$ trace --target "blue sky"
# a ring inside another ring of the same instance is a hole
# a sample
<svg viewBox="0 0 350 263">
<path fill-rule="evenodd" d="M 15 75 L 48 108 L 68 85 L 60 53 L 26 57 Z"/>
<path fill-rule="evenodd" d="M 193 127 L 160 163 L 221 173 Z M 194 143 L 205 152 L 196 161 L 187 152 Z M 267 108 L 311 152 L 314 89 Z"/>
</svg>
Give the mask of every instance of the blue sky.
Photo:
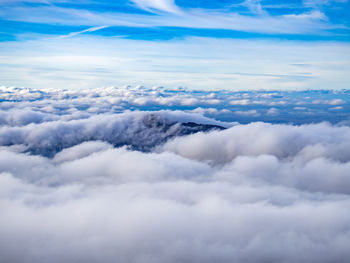
<svg viewBox="0 0 350 263">
<path fill-rule="evenodd" d="M 269 0 L 222 1 L 208 1 L 137 0 L 103 1 L 86 0 L 82 1 L 58 0 L 2 0 L 0 11 L 0 84 L 13 86 L 80 88 L 114 85 L 162 85 L 171 87 L 184 86 L 192 88 L 269 89 L 348 89 L 350 64 L 350 30 L 349 1 L 343 0 L 273 1 Z"/>
</svg>

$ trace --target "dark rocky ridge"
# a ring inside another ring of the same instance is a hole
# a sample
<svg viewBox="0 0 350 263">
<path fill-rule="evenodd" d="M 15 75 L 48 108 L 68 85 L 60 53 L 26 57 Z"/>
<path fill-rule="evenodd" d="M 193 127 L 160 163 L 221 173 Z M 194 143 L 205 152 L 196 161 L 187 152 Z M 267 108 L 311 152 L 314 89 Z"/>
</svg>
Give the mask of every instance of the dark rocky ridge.
<svg viewBox="0 0 350 263">
<path fill-rule="evenodd" d="M 154 114 L 149 114 L 144 117 L 142 121 L 144 126 L 134 132 L 134 136 L 123 142 L 118 144 L 113 144 L 116 146 L 122 146 L 127 145 L 131 149 L 145 152 L 149 151 L 156 146 L 162 144 L 171 139 L 179 136 L 183 136 L 192 134 L 200 132 L 208 132 L 214 130 L 222 130 L 226 128 L 217 125 L 201 124 L 196 123 L 192 122 L 170 122 L 166 119 Z"/>
</svg>

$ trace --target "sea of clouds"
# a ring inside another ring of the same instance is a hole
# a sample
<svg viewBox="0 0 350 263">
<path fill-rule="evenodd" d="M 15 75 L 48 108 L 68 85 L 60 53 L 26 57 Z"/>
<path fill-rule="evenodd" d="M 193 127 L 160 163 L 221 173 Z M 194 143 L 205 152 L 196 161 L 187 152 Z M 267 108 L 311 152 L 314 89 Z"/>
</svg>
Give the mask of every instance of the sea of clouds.
<svg viewBox="0 0 350 263">
<path fill-rule="evenodd" d="M 0 246 L 1 262 L 237 262 L 347 262 L 350 255 L 350 132 L 348 116 L 349 96 L 347 92 L 297 92 L 289 94 L 280 92 L 205 92 L 181 90 L 174 92 L 159 88 L 147 90 L 141 87 L 108 88 L 89 91 L 34 90 L 22 88 L 1 87 L 0 120 Z M 186 123 L 196 123 L 198 129 L 188 133 L 182 133 Z M 146 150 L 129 147 L 140 144 L 148 146 Z M 264 122 L 250 121 L 251 116 Z M 243 115 L 248 121 L 240 123 Z M 332 123 L 328 121 L 332 117 L 337 120 Z M 242 114 L 235 111 L 254 112 Z M 289 109 L 295 109 L 287 116 Z"/>
</svg>

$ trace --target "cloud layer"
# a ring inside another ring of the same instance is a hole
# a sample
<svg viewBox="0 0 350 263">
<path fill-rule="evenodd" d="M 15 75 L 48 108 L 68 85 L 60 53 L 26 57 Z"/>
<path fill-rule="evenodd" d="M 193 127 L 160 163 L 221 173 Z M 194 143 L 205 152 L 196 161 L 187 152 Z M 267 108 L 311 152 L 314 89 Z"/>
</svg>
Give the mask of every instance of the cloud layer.
<svg viewBox="0 0 350 263">
<path fill-rule="evenodd" d="M 137 111 L 181 110 L 190 113 L 200 114 L 223 121 L 247 123 L 254 121 L 263 121 L 273 123 L 292 123 L 296 124 L 317 123 L 324 121 L 336 124 L 349 122 L 350 104 L 350 94 L 348 90 L 341 90 L 335 91 L 321 90 L 283 91 L 264 90 L 256 91 L 204 90 L 193 90 L 178 88 L 173 90 L 162 87 L 127 86 L 102 88 L 84 90 L 34 89 L 1 86 L 0 91 L 0 125 L 13 126 L 24 126 L 31 123 L 36 124 L 55 121 L 69 122 L 67 121 L 86 119 L 99 114 L 111 115 L 128 111 Z"/>
<path fill-rule="evenodd" d="M 88 94 L 57 91 L 39 91 L 7 88 L 6 100 L 2 102 L 0 162 L 0 253 L 4 262 L 212 262 L 347 262 L 349 257 L 350 233 L 350 176 L 350 127 L 346 125 L 325 123 L 297 125 L 256 122 L 245 124 L 221 122 L 198 115 L 199 111 L 213 111 L 212 105 L 221 105 L 220 112 L 227 110 L 222 102 L 215 104 L 212 100 L 222 100 L 211 93 L 195 95 L 184 92 L 184 96 L 213 103 L 194 113 L 177 111 L 127 112 L 121 101 L 133 109 L 135 100 L 150 99 L 143 96 L 110 96 L 107 90 Z M 126 147 L 117 147 L 113 140 L 127 137 L 134 138 L 139 130 L 144 136 L 138 143 L 161 137 L 164 131 L 155 125 L 148 134 L 144 119 L 170 123 L 195 123 L 199 125 L 225 125 L 225 130 L 202 130 L 190 135 L 172 137 L 146 152 L 131 150 Z M 51 156 L 29 153 L 27 148 L 56 149 Z M 280 94 L 257 93 L 255 98 L 265 99 L 274 96 L 279 100 L 292 101 Z M 320 106 L 339 104 L 346 107 L 346 100 L 343 96 L 343 102 L 329 99 L 327 103 L 310 104 Z M 250 104 L 252 94 L 244 93 L 236 100 L 247 100 Z M 112 89 L 113 92 L 130 93 L 130 89 Z M 318 100 L 310 93 L 310 101 Z M 153 90 L 164 95 L 165 91 Z M 119 113 L 110 110 L 119 109 Z"/>
</svg>

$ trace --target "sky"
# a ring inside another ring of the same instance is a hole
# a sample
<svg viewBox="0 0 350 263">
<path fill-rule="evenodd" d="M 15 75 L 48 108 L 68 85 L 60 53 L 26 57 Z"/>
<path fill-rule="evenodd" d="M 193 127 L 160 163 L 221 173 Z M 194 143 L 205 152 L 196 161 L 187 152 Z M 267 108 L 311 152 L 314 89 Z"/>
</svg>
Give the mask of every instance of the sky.
<svg viewBox="0 0 350 263">
<path fill-rule="evenodd" d="M 348 13 L 350 6 L 348 0 L 320 0 L 290 1 L 251 0 L 239 1 L 205 1 L 197 0 L 183 1 L 161 0 L 81 1 L 59 0 L 0 0 L 0 85 L 39 88 L 61 88 L 80 89 L 110 86 L 135 85 L 197 88 L 204 89 L 228 89 L 235 90 L 268 89 L 296 90 L 305 89 L 349 89 L 350 78 L 348 73 L 350 69 L 350 20 Z"/>
<path fill-rule="evenodd" d="M 114 1 L 80 0 L 0 0 L 0 262 L 41 263 L 74 262 L 132 262 L 136 263 L 221 262 L 348 263 L 350 256 L 350 33 L 349 1 L 345 0 L 274 1 L 270 0 L 211 1 L 199 0 L 126 0 Z"/>
</svg>

